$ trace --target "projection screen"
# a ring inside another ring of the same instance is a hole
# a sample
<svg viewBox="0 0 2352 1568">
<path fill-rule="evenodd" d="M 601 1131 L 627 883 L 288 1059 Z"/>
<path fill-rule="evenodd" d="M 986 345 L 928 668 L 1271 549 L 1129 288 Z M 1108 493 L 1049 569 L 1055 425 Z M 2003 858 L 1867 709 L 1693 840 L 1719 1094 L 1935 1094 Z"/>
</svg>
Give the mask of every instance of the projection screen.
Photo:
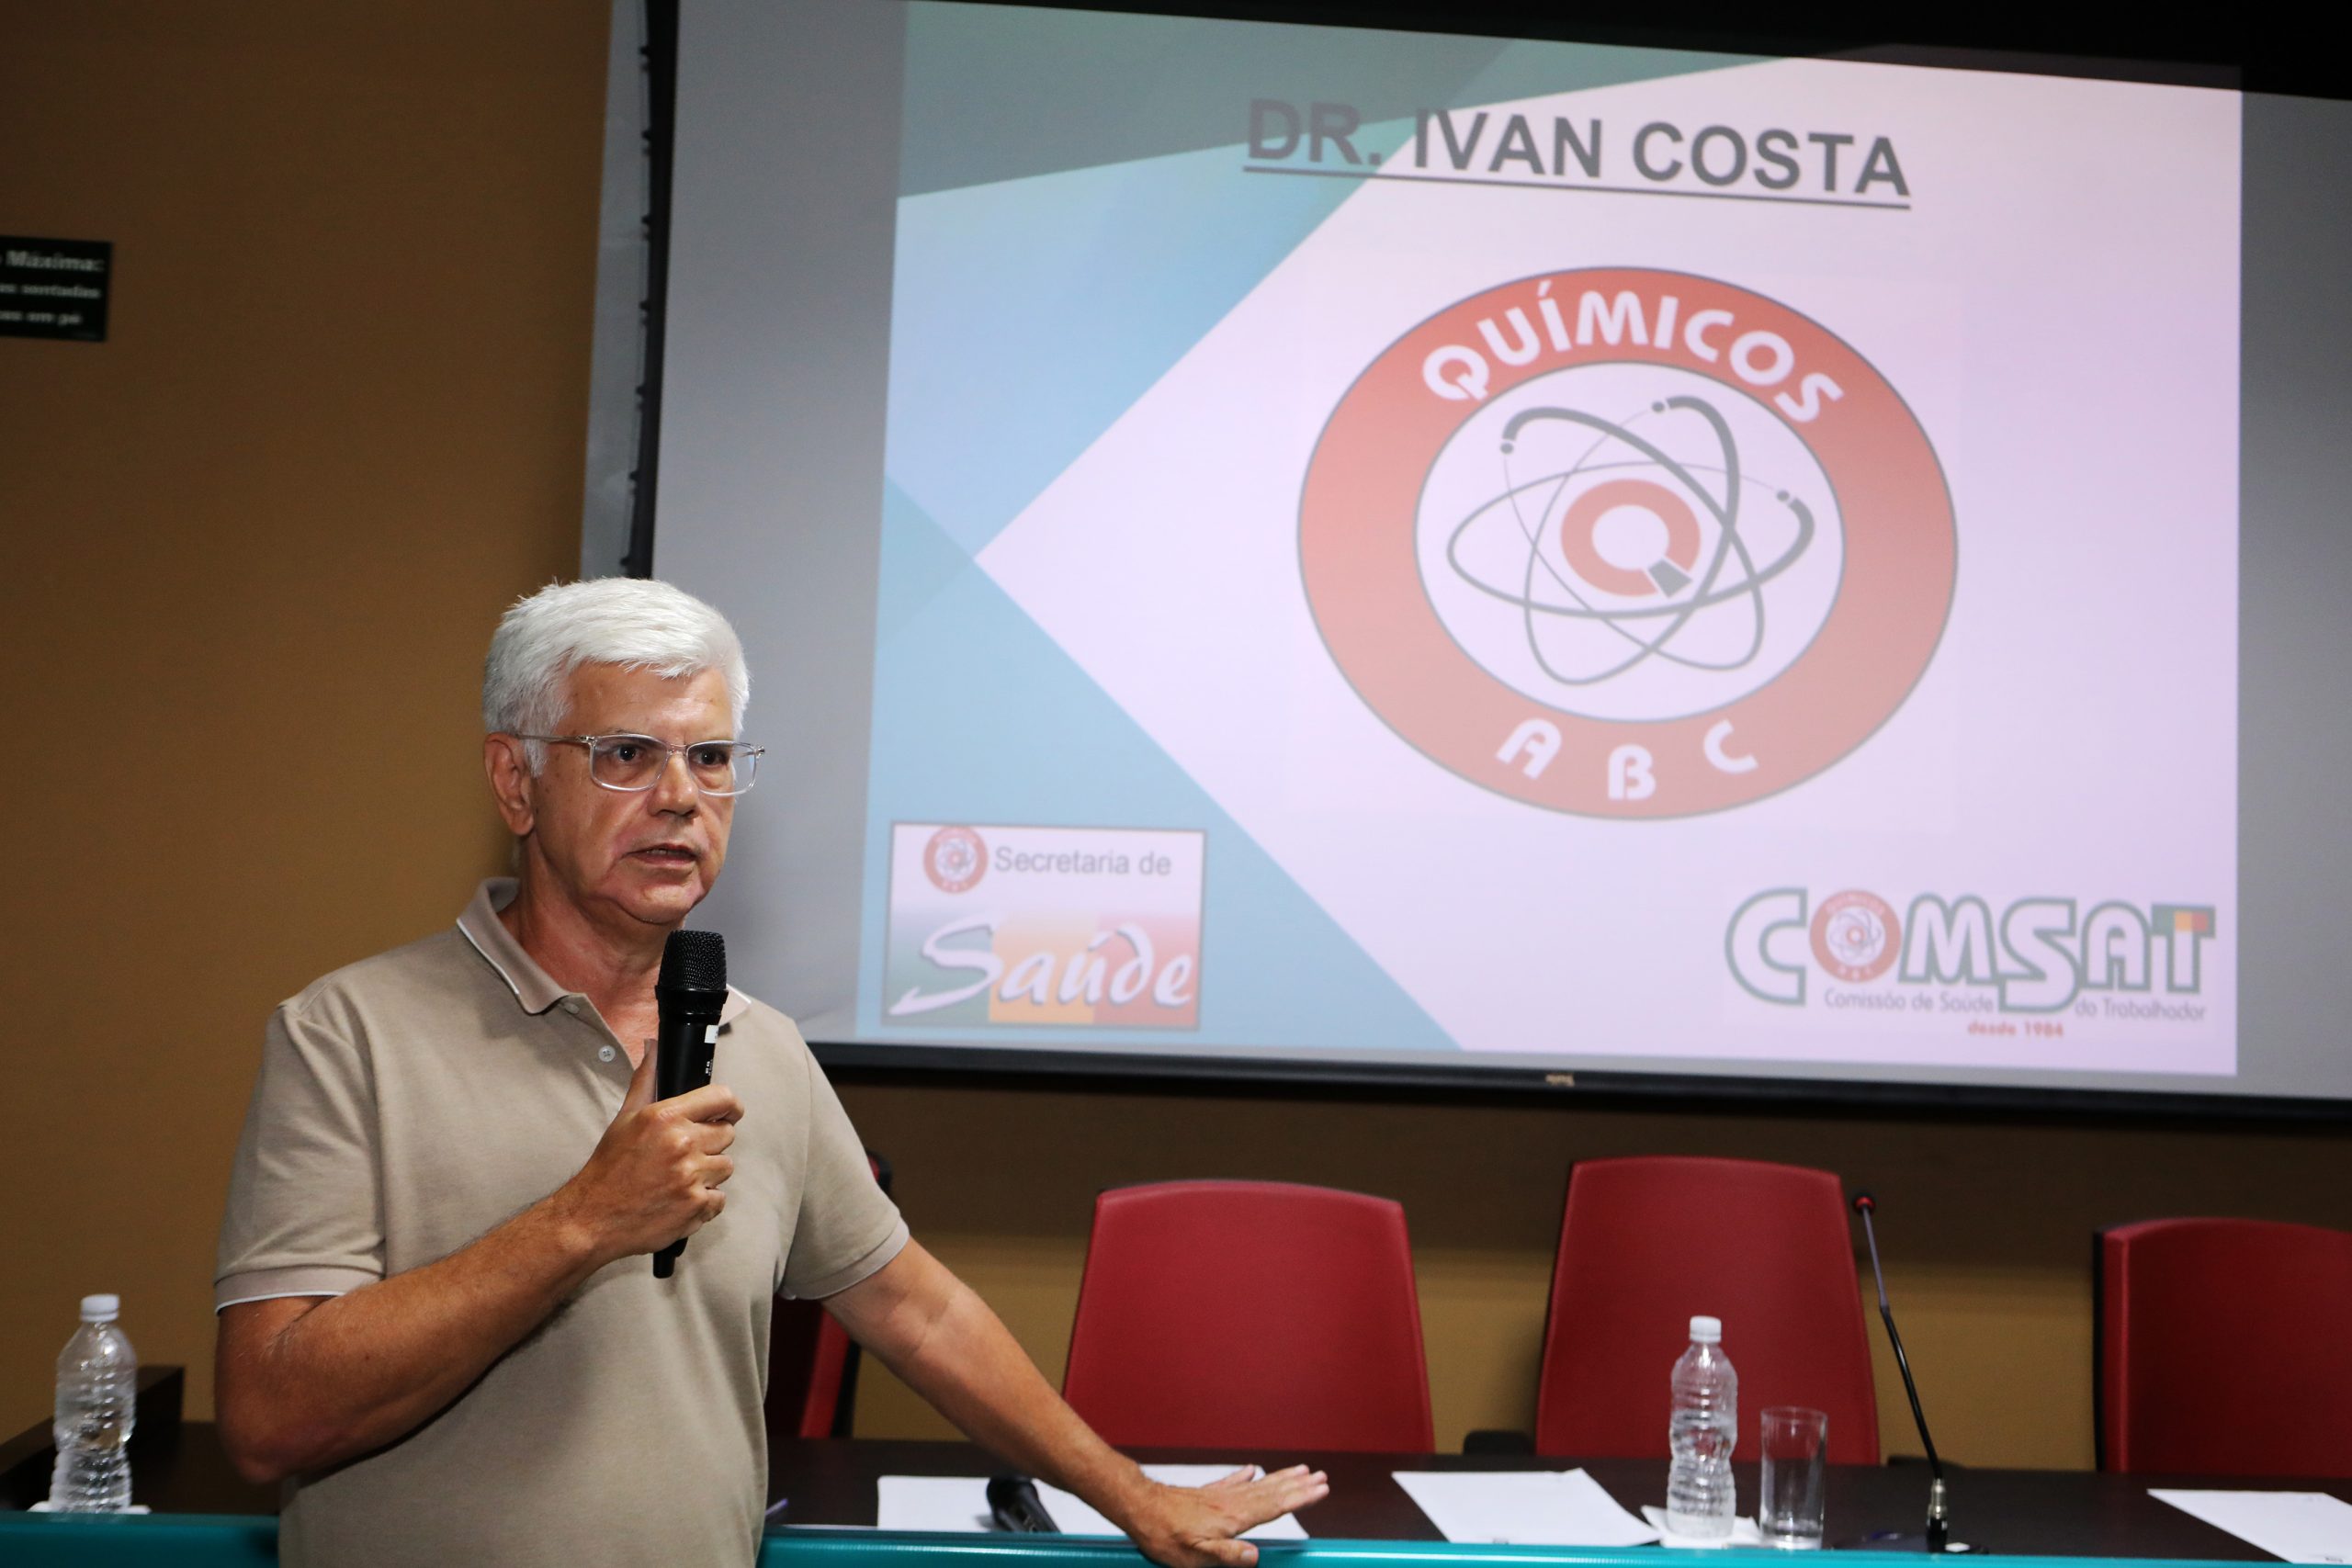
<svg viewBox="0 0 2352 1568">
<path fill-rule="evenodd" d="M 2345 524 L 2351 118 L 2342 105 L 2138 81 L 909 0 L 695 4 L 680 17 L 653 569 L 724 608 L 748 641 L 761 786 L 739 803 L 729 872 L 696 921 L 727 934 L 739 982 L 792 1013 L 828 1061 L 1969 1097 L 2191 1096 L 2319 1109 L 2352 1104 L 2335 915 L 2352 548 Z"/>
</svg>

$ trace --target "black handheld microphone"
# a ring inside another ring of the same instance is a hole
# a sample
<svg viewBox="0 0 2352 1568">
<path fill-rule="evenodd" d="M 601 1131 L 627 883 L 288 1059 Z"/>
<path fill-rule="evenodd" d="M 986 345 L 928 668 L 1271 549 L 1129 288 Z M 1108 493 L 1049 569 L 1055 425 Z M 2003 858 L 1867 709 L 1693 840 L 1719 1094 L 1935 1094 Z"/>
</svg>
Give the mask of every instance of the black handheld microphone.
<svg viewBox="0 0 2352 1568">
<path fill-rule="evenodd" d="M 998 1529 L 1017 1533 L 1059 1533 L 1059 1529 L 1044 1507 L 1034 1483 L 1024 1477 L 1000 1477 L 989 1480 L 986 1489 L 991 1519 Z"/>
<path fill-rule="evenodd" d="M 718 1026 L 727 992 L 724 939 L 717 932 L 680 930 L 668 935 L 656 986 L 658 1014 L 655 1075 L 657 1099 L 669 1099 L 703 1086 L 710 1080 Z M 686 1243 L 683 1237 L 655 1254 L 652 1268 L 656 1278 L 669 1278 Z"/>
<path fill-rule="evenodd" d="M 1855 1193 L 1851 1205 L 1863 1223 L 1877 1292 L 1880 1314 L 1898 1364 L 1916 1424 L 1925 1448 L 1931 1481 L 1928 1513 L 1923 1536 L 1869 1537 L 1867 1546 L 1901 1550 L 1919 1544 L 1929 1553 L 1965 1553 L 1973 1550 L 1966 1544 L 1950 1542 L 1946 1486 L 1943 1470 L 1927 1424 L 1907 1358 L 1889 1304 L 1872 1224 L 1876 1200 L 1867 1191 Z"/>
</svg>

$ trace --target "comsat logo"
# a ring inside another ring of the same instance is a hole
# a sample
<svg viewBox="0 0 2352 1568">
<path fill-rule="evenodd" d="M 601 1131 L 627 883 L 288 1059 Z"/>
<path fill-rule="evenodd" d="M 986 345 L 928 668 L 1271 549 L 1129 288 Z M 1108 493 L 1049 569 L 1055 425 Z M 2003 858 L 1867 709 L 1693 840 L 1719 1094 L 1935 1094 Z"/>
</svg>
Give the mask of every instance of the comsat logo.
<svg viewBox="0 0 2352 1568">
<path fill-rule="evenodd" d="M 1648 270 L 1600 269 L 1534 276 L 1458 301 L 1412 329 L 1367 367 L 1336 408 L 1311 459 L 1302 497 L 1301 567 L 1314 616 L 1336 662 L 1365 702 L 1411 746 L 1480 786 L 1550 809 L 1605 817 L 1675 817 L 1732 808 L 1802 783 L 1852 751 L 1894 714 L 1928 665 L 1949 613 L 1957 562 L 1953 518 L 1943 473 L 1927 436 L 1895 389 L 1850 347 L 1817 323 L 1769 299 L 1709 278 Z"/>
<path fill-rule="evenodd" d="M 1780 888 L 1754 895 L 1736 908 L 1725 931 L 1725 957 L 1734 978 L 1749 996 L 1774 1004 L 1892 1010 L 2040 1014 L 2073 1008 L 2087 1016 L 2194 1022 L 2205 1017 L 2202 1003 L 2172 999 L 2201 995 L 2205 945 L 2217 935 L 2216 913 L 2211 906 L 2100 901 L 2083 913 L 2077 899 L 2058 897 L 2020 897 L 2000 908 L 1974 894 L 1915 896 L 1902 913 L 1873 892 L 1849 889 L 1815 901 L 1806 888 Z M 1810 985 L 1816 970 L 1830 982 L 1816 997 Z"/>
</svg>

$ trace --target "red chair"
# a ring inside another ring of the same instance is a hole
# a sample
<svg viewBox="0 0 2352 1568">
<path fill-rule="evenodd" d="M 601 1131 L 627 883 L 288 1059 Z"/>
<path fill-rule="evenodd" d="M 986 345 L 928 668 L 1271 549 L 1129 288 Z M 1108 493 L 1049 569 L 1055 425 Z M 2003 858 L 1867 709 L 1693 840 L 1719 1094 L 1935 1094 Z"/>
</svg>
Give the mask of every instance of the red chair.
<svg viewBox="0 0 2352 1568">
<path fill-rule="evenodd" d="M 786 1438 L 848 1436 L 854 1404 L 853 1359 L 858 1348 L 819 1303 L 779 1296 L 775 1303 L 771 1329 L 770 1382 L 763 1412 L 771 1444 Z"/>
<path fill-rule="evenodd" d="M 2352 1431 L 2343 1414 L 2352 1396 L 2352 1347 L 2344 1326 L 2352 1320 L 2352 1234 L 2301 1224 L 2232 1219 L 2166 1219 L 2113 1227 L 2098 1234 L 2095 1280 L 2096 1428 L 2099 1468 L 2120 1472 L 2343 1477 L 2352 1474 Z"/>
<path fill-rule="evenodd" d="M 773 1304 L 769 1352 L 769 1382 L 763 1404 L 763 1419 L 771 1448 L 790 1438 L 851 1437 L 859 1358 L 857 1346 L 819 1302 L 777 1295 Z M 889 1162 L 868 1150 L 869 1168 L 886 1195 L 893 1183 Z"/>
<path fill-rule="evenodd" d="M 1114 1444 L 1228 1450 L 1239 1460 L 1257 1450 L 1430 1451 L 1432 1427 L 1420 1323 L 1404 1211 L 1393 1201 L 1306 1186 L 1251 1181 L 1182 1181 L 1114 1189 L 1098 1196 L 1069 1348 L 1063 1393 L 1082 1416 Z"/>
<path fill-rule="evenodd" d="M 1869 1345 L 1841 1183 L 1827 1171 L 1720 1158 L 1643 1157 L 1579 1162 L 1571 1170 L 1542 1356 L 1535 1439 L 1538 1453 L 1580 1457 L 1660 1457 L 1667 1453 L 1671 1368 L 1687 1345 L 1689 1318 L 1702 1314 L 1724 1319 L 1724 1343 L 1739 1380 L 1737 1456 L 1758 1453 L 1758 1412 L 1772 1405 L 1804 1405 L 1828 1413 L 1828 1461 L 1873 1465 L 1879 1461 L 1877 1414 Z"/>
</svg>

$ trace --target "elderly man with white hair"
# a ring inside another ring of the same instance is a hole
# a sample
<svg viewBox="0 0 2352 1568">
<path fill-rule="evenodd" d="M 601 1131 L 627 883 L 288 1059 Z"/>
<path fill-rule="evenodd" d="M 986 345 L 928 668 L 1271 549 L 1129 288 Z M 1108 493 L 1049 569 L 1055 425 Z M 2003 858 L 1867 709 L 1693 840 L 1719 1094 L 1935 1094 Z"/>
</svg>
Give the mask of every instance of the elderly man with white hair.
<svg viewBox="0 0 2352 1568">
<path fill-rule="evenodd" d="M 857 1136 L 790 1019 L 731 990 L 719 1021 L 718 1081 L 666 1100 L 653 1098 L 654 986 L 665 941 L 708 892 L 723 866 L 733 811 L 763 753 L 740 737 L 750 683 L 736 634 L 710 606 L 662 582 L 606 580 L 549 588 L 514 605 L 494 634 L 484 679 L 485 766 L 495 805 L 515 841 L 514 876 L 484 883 L 453 929 L 325 976 L 274 1014 L 234 1169 L 217 1268 L 217 1403 L 222 1439 L 246 1476 L 285 1483 L 280 1554 L 290 1564 L 750 1563 L 758 1552 L 766 1460 L 762 1403 L 773 1295 L 820 1298 L 852 1335 L 970 1435 L 1016 1464 L 1082 1495 L 1170 1568 L 1239 1568 L 1256 1557 L 1239 1531 L 1324 1495 L 1325 1479 L 1302 1468 L 1190 1490 L 1159 1485 L 1100 1440 L 1053 1392 L 989 1309 L 917 1243 L 871 1178 Z M 698 1238 L 673 1277 L 656 1278 L 644 1257 L 687 1235 Z"/>
</svg>

